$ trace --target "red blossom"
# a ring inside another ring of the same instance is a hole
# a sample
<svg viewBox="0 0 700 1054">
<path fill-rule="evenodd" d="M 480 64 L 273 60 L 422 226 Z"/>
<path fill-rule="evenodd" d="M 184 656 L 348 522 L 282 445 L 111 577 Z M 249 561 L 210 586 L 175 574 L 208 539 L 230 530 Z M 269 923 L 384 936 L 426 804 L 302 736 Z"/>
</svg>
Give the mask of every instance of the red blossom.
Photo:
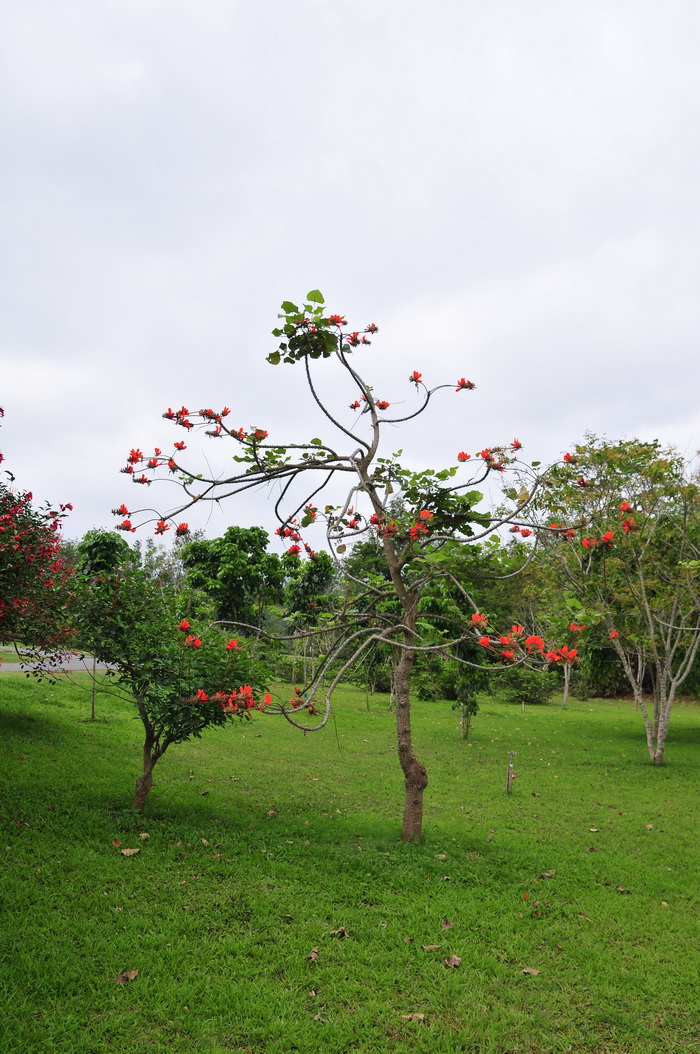
<svg viewBox="0 0 700 1054">
<path fill-rule="evenodd" d="M 485 647 L 489 647 L 491 643 L 490 638 L 487 636 L 480 637 L 478 642 L 481 646 Z"/>
<path fill-rule="evenodd" d="M 365 332 L 374 334 L 378 331 L 378 327 L 374 324 L 372 323 L 365 327 Z"/>
<path fill-rule="evenodd" d="M 252 434 L 252 438 L 254 442 L 259 442 L 268 437 L 268 431 L 261 429 L 255 429 Z"/>
<path fill-rule="evenodd" d="M 528 537 L 533 533 L 531 529 L 527 528 L 521 528 L 520 533 L 523 538 Z"/>
<path fill-rule="evenodd" d="M 294 555 L 298 555 L 301 553 L 301 549 L 299 545 L 295 544 L 289 547 L 288 552 Z"/>
<path fill-rule="evenodd" d="M 385 400 L 378 400 L 374 403 L 377 409 L 383 411 L 389 408 L 390 403 Z"/>
<path fill-rule="evenodd" d="M 419 514 L 419 519 L 427 520 L 431 520 L 435 514 L 428 510 L 422 510 Z"/>
<path fill-rule="evenodd" d="M 571 623 L 568 628 L 573 632 L 582 633 L 586 628 L 586 624 L 577 624 Z"/>
<path fill-rule="evenodd" d="M 513 624 L 511 628 L 511 632 L 516 635 L 521 635 L 524 631 L 524 627 L 519 624 Z"/>
<path fill-rule="evenodd" d="M 616 639 L 619 635 L 618 631 L 615 627 L 608 636 L 608 639 Z"/>
<path fill-rule="evenodd" d="M 209 697 L 202 689 L 198 689 L 196 697 L 198 702 L 207 702 Z"/>
<path fill-rule="evenodd" d="M 187 448 L 185 442 L 183 441 L 177 441 L 173 444 L 175 449 L 180 450 L 185 450 Z"/>
<path fill-rule="evenodd" d="M 513 650 L 507 649 L 502 652 L 502 657 L 504 661 L 512 661 L 515 654 Z"/>
<path fill-rule="evenodd" d="M 132 526 L 130 519 L 126 518 L 117 527 L 118 530 L 121 530 L 134 533 L 136 529 Z"/>
<path fill-rule="evenodd" d="M 415 369 L 409 377 L 409 382 L 413 382 L 417 384 L 421 382 L 422 377 L 422 373 L 418 372 Z"/>
<path fill-rule="evenodd" d="M 635 525 L 635 521 L 633 517 L 623 521 L 622 526 L 624 532 L 628 533 L 637 529 Z"/>
<path fill-rule="evenodd" d="M 112 510 L 113 515 L 119 515 L 129 517 L 131 513 L 123 502 L 118 508 Z"/>
<path fill-rule="evenodd" d="M 190 647 L 195 650 L 201 646 L 202 642 L 197 636 L 192 635 L 188 635 L 184 642 L 185 646 Z"/>
<path fill-rule="evenodd" d="M 137 448 L 131 450 L 127 459 L 128 463 L 133 464 L 137 463 L 143 459 L 143 454 L 141 450 Z"/>
<path fill-rule="evenodd" d="M 460 462 L 465 462 L 470 459 L 471 455 L 463 451 L 462 451 L 457 454 L 457 460 Z"/>
<path fill-rule="evenodd" d="M 570 453 L 568 452 L 563 455 L 563 461 L 569 464 L 577 464 L 577 459 Z"/>
<path fill-rule="evenodd" d="M 477 612 L 471 615 L 471 621 L 476 625 L 485 625 L 488 623 L 488 619 L 483 613 Z"/>
<path fill-rule="evenodd" d="M 614 531 L 609 531 L 601 535 L 600 542 L 607 546 L 612 546 L 614 539 Z"/>
<path fill-rule="evenodd" d="M 356 400 L 348 406 L 350 407 L 348 408 L 356 410 L 361 407 L 361 405 L 360 401 Z"/>
<path fill-rule="evenodd" d="M 514 438 L 510 445 L 512 451 L 514 452 L 522 448 L 522 443 L 516 438 Z"/>
<path fill-rule="evenodd" d="M 544 650 L 544 642 L 543 638 L 537 635 L 531 635 L 526 638 L 525 643 L 526 648 L 529 654 L 535 651 L 540 651 Z"/>
<path fill-rule="evenodd" d="M 178 625 L 178 629 L 184 632 L 190 629 L 190 624 L 187 619 L 183 619 Z"/>
<path fill-rule="evenodd" d="M 328 317 L 328 323 L 333 326 L 340 327 L 346 324 L 346 322 L 341 315 L 334 314 Z"/>
<path fill-rule="evenodd" d="M 471 390 L 476 387 L 474 383 L 469 380 L 464 378 L 459 379 L 457 383 L 456 391 L 465 390 Z"/>
<path fill-rule="evenodd" d="M 157 535 L 161 535 L 170 529 L 169 525 L 163 520 L 159 520 L 156 526 L 154 533 Z"/>
<path fill-rule="evenodd" d="M 225 645 L 226 650 L 234 650 L 238 648 L 238 643 L 236 639 L 230 639 L 226 646 Z"/>
<path fill-rule="evenodd" d="M 627 501 L 621 501 L 618 505 L 620 512 L 625 512 L 629 511 L 630 507 L 630 503 Z"/>
<path fill-rule="evenodd" d="M 359 332 L 355 331 L 347 336 L 345 339 L 349 345 L 354 347 L 359 345 L 361 340 Z"/>
<path fill-rule="evenodd" d="M 189 528 L 188 523 L 180 523 L 176 528 L 176 536 L 181 537 L 186 536 L 189 532 Z"/>
</svg>

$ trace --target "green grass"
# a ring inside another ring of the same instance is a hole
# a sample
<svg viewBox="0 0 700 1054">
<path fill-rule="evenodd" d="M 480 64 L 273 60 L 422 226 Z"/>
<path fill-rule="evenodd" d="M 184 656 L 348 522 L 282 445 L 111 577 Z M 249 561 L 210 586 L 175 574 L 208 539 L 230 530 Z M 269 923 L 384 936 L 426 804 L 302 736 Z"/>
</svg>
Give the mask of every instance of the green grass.
<svg viewBox="0 0 700 1054">
<path fill-rule="evenodd" d="M 99 695 L 97 723 L 88 722 L 89 695 L 64 681 L 52 686 L 7 673 L 0 678 L 3 823 L 0 1052 L 38 1054 L 288 1052 L 539 1052 L 662 1052 L 698 1050 L 698 756 L 700 709 L 681 704 L 673 716 L 665 767 L 648 765 L 641 718 L 628 702 L 593 701 L 521 710 L 486 697 L 474 722 L 471 746 L 459 741 L 456 716 L 446 704 L 415 704 L 414 743 L 429 772 L 424 843 L 406 846 L 399 841 L 403 789 L 395 753 L 393 719 L 378 696 L 367 711 L 362 692 L 340 692 L 335 725 L 307 737 L 278 720 L 262 717 L 173 749 L 156 768 L 156 782 L 142 818 L 129 809 L 142 735 L 129 707 Z M 514 794 L 504 793 L 508 749 L 517 751 Z M 123 985 L 113 984 L 118 974 L 136 967 L 139 976 Z M 457 969 L 443 965 L 449 955 L 462 957 Z M 120 848 L 141 848 L 137 856 L 123 857 Z M 330 935 L 345 926 L 347 939 Z M 403 1018 L 421 1012 L 423 1022 Z"/>
</svg>

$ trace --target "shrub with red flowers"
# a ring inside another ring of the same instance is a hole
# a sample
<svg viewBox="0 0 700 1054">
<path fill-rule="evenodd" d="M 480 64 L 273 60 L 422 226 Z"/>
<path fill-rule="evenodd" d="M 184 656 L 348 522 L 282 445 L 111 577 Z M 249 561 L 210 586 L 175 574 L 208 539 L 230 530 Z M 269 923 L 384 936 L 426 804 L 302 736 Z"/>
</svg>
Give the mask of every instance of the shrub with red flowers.
<svg viewBox="0 0 700 1054">
<path fill-rule="evenodd" d="M 255 643 L 232 638 L 230 631 L 201 617 L 183 616 L 186 595 L 169 590 L 149 576 L 123 538 L 109 532 L 90 532 L 80 545 L 81 563 L 74 578 L 75 596 L 74 621 L 83 644 L 102 662 L 109 664 L 113 687 L 133 700 L 144 728 L 143 771 L 137 780 L 134 807 L 141 810 L 152 785 L 154 766 L 170 746 L 200 736 L 206 728 L 224 725 L 229 718 L 249 719 L 251 711 L 267 708 L 272 698 L 264 692 L 268 674 Z"/>
<path fill-rule="evenodd" d="M 0 643 L 20 644 L 29 649 L 36 668 L 41 671 L 68 646 L 72 634 L 66 614 L 67 584 L 70 578 L 70 569 L 61 557 L 59 531 L 62 519 L 73 506 L 68 504 L 38 509 L 34 506 L 32 493 L 15 490 L 12 486 L 15 477 L 6 471 L 8 483 L 0 482 Z"/>
<path fill-rule="evenodd" d="M 300 707 L 280 704 L 271 708 L 305 731 L 322 727 L 328 719 L 333 692 L 339 681 L 377 645 L 390 647 L 394 655 L 398 753 L 405 785 L 404 840 L 421 836 L 422 802 L 428 774 L 413 752 L 410 722 L 410 678 L 416 654 L 441 652 L 469 666 L 482 666 L 463 645 L 485 638 L 484 656 L 493 651 L 485 620 L 465 620 L 451 637 L 441 616 L 419 610 L 419 603 L 429 584 L 443 578 L 459 595 L 466 610 L 478 611 L 465 576 L 467 542 L 477 547 L 503 525 L 517 521 L 524 539 L 531 531 L 537 544 L 539 525 L 529 517 L 532 499 L 542 480 L 536 468 L 520 460 L 520 441 L 481 448 L 461 479 L 457 474 L 472 456 L 461 450 L 446 468 L 415 471 L 404 466 L 398 455 L 378 456 L 382 433 L 423 414 L 439 391 L 453 389 L 461 400 L 476 387 L 468 377 L 430 387 L 418 369 L 407 378 L 418 404 L 397 411 L 403 400 L 378 399 L 354 360 L 378 330 L 374 324 L 352 331 L 341 314 L 328 314 L 319 290 L 312 290 L 301 307 L 287 300 L 282 305 L 281 323 L 273 332 L 280 342 L 267 361 L 302 366 L 311 397 L 335 430 L 336 439 L 283 443 L 268 438 L 266 429 L 230 426 L 223 411 L 168 408 L 163 417 L 192 434 L 199 429 L 212 438 L 226 437 L 233 443 L 238 470 L 227 476 L 208 474 L 182 458 L 178 444 L 172 452 L 145 454 L 138 448 L 132 451 L 123 470 L 137 484 L 150 483 L 169 471 L 178 475 L 182 496 L 180 506 L 157 520 L 156 533 L 177 522 L 191 507 L 247 493 L 252 487 L 273 487 L 280 496 L 275 507 L 280 523 L 279 533 L 293 559 L 316 557 L 302 532 L 324 522 L 326 544 L 341 576 L 347 545 L 372 540 L 381 556 L 382 574 L 366 584 L 347 576 L 341 609 L 328 616 L 322 631 L 331 642 L 304 694 L 306 712 L 316 713 L 315 699 L 322 692 L 324 699 L 317 722 L 301 721 Z M 337 411 L 321 400 L 311 370 L 324 359 L 339 372 L 335 389 L 343 395 Z M 482 496 L 477 487 L 486 480 L 502 481 L 504 500 L 499 513 L 478 512 Z M 526 649 L 523 635 L 516 635 L 507 649 L 516 661 L 544 662 L 539 650 Z M 334 483 L 348 481 L 341 503 L 317 506 L 319 491 L 330 501 Z M 152 522 L 152 509 L 129 515 L 142 520 Z M 530 558 L 531 545 L 522 545 L 524 563 Z M 492 660 L 502 669 L 502 647 Z M 348 420 L 347 407 L 358 412 Z"/>
</svg>

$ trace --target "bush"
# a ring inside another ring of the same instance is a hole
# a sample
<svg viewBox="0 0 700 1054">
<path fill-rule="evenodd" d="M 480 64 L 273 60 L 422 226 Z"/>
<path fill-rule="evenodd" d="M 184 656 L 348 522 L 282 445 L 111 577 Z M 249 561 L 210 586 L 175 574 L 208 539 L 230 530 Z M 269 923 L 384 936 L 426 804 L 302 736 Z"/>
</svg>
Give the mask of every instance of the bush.
<svg viewBox="0 0 700 1054">
<path fill-rule="evenodd" d="M 499 678 L 497 683 L 502 696 L 506 701 L 518 704 L 537 705 L 546 704 L 557 687 L 556 671 L 531 669 L 526 667 L 515 667 L 505 671 Z"/>
</svg>

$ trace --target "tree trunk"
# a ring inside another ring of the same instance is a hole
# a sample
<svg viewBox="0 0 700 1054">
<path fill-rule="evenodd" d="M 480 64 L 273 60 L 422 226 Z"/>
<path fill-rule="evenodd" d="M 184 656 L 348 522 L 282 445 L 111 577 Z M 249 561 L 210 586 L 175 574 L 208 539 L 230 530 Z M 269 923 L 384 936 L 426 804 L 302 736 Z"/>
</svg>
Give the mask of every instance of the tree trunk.
<svg viewBox="0 0 700 1054">
<path fill-rule="evenodd" d="M 462 705 L 460 708 L 460 718 L 461 738 L 466 741 L 469 737 L 469 735 L 472 715 L 466 706 Z"/>
<path fill-rule="evenodd" d="M 565 663 L 564 668 L 564 689 L 562 705 L 566 709 L 568 702 L 570 685 L 571 671 L 572 668 L 570 663 Z"/>
<path fill-rule="evenodd" d="M 396 712 L 398 753 L 402 770 L 404 774 L 405 800 L 402 835 L 404 841 L 412 841 L 422 838 L 423 793 L 428 781 L 426 770 L 413 754 L 410 721 L 410 675 L 413 663 L 414 653 L 410 647 L 401 649 L 395 675 Z M 414 641 L 412 635 L 407 633 L 403 639 L 408 646 Z M 409 625 L 415 620 L 415 614 L 411 613 L 406 620 Z"/>
<path fill-rule="evenodd" d="M 155 765 L 164 751 L 165 747 L 162 748 L 155 746 L 153 737 L 148 731 L 143 750 L 143 774 L 136 781 L 136 790 L 133 802 L 133 808 L 139 812 L 143 811 L 146 799 L 152 787 L 153 781 L 152 773 Z"/>
</svg>

